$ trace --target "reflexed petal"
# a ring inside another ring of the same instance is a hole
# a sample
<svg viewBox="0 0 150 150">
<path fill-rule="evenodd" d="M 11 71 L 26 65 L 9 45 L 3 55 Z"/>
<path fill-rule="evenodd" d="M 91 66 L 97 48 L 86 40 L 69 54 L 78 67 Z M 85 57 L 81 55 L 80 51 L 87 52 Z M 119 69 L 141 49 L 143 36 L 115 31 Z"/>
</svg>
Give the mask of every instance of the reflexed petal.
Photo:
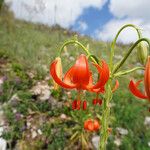
<svg viewBox="0 0 150 150">
<path fill-rule="evenodd" d="M 114 92 L 118 89 L 119 85 L 119 83 L 117 79 L 114 87 L 112 90 L 112 92 Z"/>
<path fill-rule="evenodd" d="M 83 89 L 91 91 L 90 87 L 94 86 L 93 85 L 93 83 L 92 72 L 90 72 L 89 83 L 84 85 L 82 85 L 82 87 Z"/>
<path fill-rule="evenodd" d="M 74 66 L 72 66 L 66 73 L 64 77 L 64 80 L 63 81 L 67 84 L 72 84 L 72 80 L 74 72 Z"/>
<path fill-rule="evenodd" d="M 149 55 L 145 69 L 144 80 L 145 90 L 149 100 L 150 102 L 150 57 Z"/>
<path fill-rule="evenodd" d="M 75 84 L 67 84 L 60 79 L 57 74 L 56 67 L 57 69 L 57 60 L 55 60 L 50 66 L 50 73 L 53 78 L 55 82 L 64 88 L 72 89 L 77 87 L 76 86 Z"/>
<path fill-rule="evenodd" d="M 91 87 L 93 89 L 97 89 L 103 87 L 105 85 L 109 78 L 109 68 L 105 61 L 103 59 L 102 61 L 102 67 L 99 65 L 94 63 L 93 65 L 96 66 L 97 69 L 100 75 L 100 77 L 97 83 L 95 83 L 97 84 Z"/>
<path fill-rule="evenodd" d="M 82 85 L 87 85 L 89 83 L 90 73 L 87 59 L 85 55 L 83 54 L 79 56 L 74 66 L 74 71 L 72 81 L 74 84 L 78 84 L 79 86 Z"/>
<path fill-rule="evenodd" d="M 147 99 L 147 96 L 140 92 L 139 88 L 138 90 L 137 88 L 139 84 L 139 80 L 137 83 L 135 83 L 131 80 L 129 84 L 129 88 L 133 95 L 134 95 L 139 98 L 143 99 Z M 141 81 L 140 80 L 140 82 L 141 82 Z"/>
<path fill-rule="evenodd" d="M 91 92 L 100 93 L 104 93 L 105 91 L 104 85 L 103 87 L 96 89 L 91 89 Z"/>
</svg>

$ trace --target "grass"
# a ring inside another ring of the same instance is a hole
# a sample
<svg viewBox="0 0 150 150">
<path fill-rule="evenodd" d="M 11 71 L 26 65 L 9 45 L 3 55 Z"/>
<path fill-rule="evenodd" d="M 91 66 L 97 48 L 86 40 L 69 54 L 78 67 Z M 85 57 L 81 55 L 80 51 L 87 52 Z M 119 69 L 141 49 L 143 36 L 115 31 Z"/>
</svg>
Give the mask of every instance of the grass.
<svg viewBox="0 0 150 150">
<path fill-rule="evenodd" d="M 66 91 L 62 90 L 58 91 L 51 90 L 51 94 L 52 96 L 50 100 L 40 101 L 36 96 L 31 93 L 30 89 L 37 84 L 37 82 L 44 80 L 49 74 L 49 63 L 55 58 L 58 51 L 63 42 L 69 39 L 73 39 L 77 33 L 72 32 L 62 29 L 57 26 L 49 28 L 49 27 L 42 25 L 38 25 L 17 20 L 14 19 L 12 13 L 7 11 L 7 7 L 3 7 L 0 16 L 0 62 L 1 60 L 0 69 L 0 76 L 5 78 L 0 98 L 0 102 L 4 111 L 8 128 L 3 134 L 3 138 L 9 141 L 9 148 L 17 146 L 21 149 L 25 150 L 30 148 L 32 150 L 44 149 L 55 150 L 67 148 L 70 137 L 77 131 L 79 131 L 85 135 L 85 139 L 88 139 L 88 144 L 91 143 L 92 134 L 86 133 L 83 131 L 82 122 L 83 118 L 88 118 L 89 109 L 86 113 L 80 112 L 73 112 L 67 104 L 68 102 L 70 104 L 72 99 L 75 99 L 76 93 L 71 90 L 71 98 Z M 109 150 L 114 150 L 118 149 L 123 150 L 149 150 L 148 143 L 150 140 L 150 129 L 144 126 L 144 118 L 149 115 L 147 108 L 146 103 L 135 98 L 131 94 L 128 90 L 129 76 L 126 76 L 119 79 L 120 83 L 120 88 L 114 95 L 112 102 L 116 105 L 111 110 L 112 117 L 110 126 L 112 127 L 113 131 L 109 139 L 107 146 Z M 110 47 L 110 43 L 106 43 L 94 40 L 88 37 L 78 35 L 78 40 L 85 46 L 89 44 L 89 49 L 96 55 L 106 59 L 108 61 Z M 64 70 L 65 72 L 75 60 L 73 60 L 82 50 L 73 45 L 68 47 L 65 53 L 62 54 Z M 31 126 L 35 126 L 36 130 L 40 129 L 42 131 L 42 135 L 38 134 L 37 138 L 32 138 L 31 127 L 27 125 L 31 122 Z M 135 52 L 124 66 L 125 68 L 134 66 L 136 63 Z M 81 143 L 78 139 L 81 135 L 79 134 L 75 143 L 69 143 L 72 149 L 81 148 Z M 119 135 L 116 130 L 116 127 L 121 127 L 128 130 L 128 134 L 123 136 Z M 116 47 L 116 53 L 120 54 L 120 49 L 123 53 L 127 51 L 128 46 L 121 45 Z M 95 95 L 88 93 L 87 92 L 83 98 L 91 102 Z M 114 140 L 118 137 L 122 139 L 122 145 L 118 147 L 114 144 Z M 60 119 L 60 114 L 66 114 L 69 119 L 65 120 Z M 46 81 L 52 88 L 52 79 Z M 81 118 L 81 126 L 75 123 Z M 16 99 L 10 100 L 14 95 L 18 95 Z M 130 76 L 140 78 L 135 73 Z M 33 73 L 34 77 L 31 77 L 29 73 Z"/>
</svg>

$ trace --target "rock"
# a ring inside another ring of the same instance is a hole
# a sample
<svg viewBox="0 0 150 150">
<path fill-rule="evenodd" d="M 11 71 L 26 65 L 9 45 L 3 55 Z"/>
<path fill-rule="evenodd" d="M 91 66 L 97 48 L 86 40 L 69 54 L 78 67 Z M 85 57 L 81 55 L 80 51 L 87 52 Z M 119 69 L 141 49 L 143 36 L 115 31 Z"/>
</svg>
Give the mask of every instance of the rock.
<svg viewBox="0 0 150 150">
<path fill-rule="evenodd" d="M 114 144 L 119 147 L 121 144 L 121 139 L 120 138 L 116 138 L 114 141 Z"/>
<path fill-rule="evenodd" d="M 27 127 L 30 127 L 31 125 L 31 123 L 29 122 L 27 122 Z"/>
<path fill-rule="evenodd" d="M 39 99 L 43 101 L 49 99 L 49 98 L 51 94 L 49 85 L 46 83 L 48 82 L 42 81 L 40 82 L 38 82 L 30 91 L 34 94 L 32 95 L 37 95 Z"/>
<path fill-rule="evenodd" d="M 6 150 L 7 144 L 6 140 L 5 140 L 2 138 L 0 138 L 0 150 Z"/>
<path fill-rule="evenodd" d="M 37 131 L 39 135 L 42 135 L 42 132 L 39 128 Z"/>
<path fill-rule="evenodd" d="M 122 135 L 127 135 L 128 134 L 128 130 L 120 127 L 117 127 L 116 130 Z"/>
<path fill-rule="evenodd" d="M 145 117 L 144 125 L 146 125 L 146 126 L 150 127 L 150 117 L 146 116 L 148 117 Z"/>
<path fill-rule="evenodd" d="M 68 117 L 64 114 L 61 114 L 60 117 L 62 120 L 66 120 L 67 118 Z"/>
<path fill-rule="evenodd" d="M 32 133 L 32 139 L 33 139 L 37 136 L 37 132 L 33 130 Z"/>
<path fill-rule="evenodd" d="M 4 129 L 3 127 L 0 127 L 0 135 L 1 137 Z"/>
<path fill-rule="evenodd" d="M 92 143 L 95 149 L 96 150 L 98 149 L 100 138 L 101 137 L 96 135 L 92 137 Z"/>
</svg>

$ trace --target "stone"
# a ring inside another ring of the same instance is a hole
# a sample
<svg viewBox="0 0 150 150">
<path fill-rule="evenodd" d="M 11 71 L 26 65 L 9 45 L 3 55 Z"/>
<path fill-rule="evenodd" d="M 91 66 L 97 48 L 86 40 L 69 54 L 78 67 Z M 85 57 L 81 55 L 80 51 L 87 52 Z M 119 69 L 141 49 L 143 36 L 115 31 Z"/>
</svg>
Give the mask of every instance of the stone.
<svg viewBox="0 0 150 150">
<path fill-rule="evenodd" d="M 150 126 L 150 117 L 146 116 L 145 118 L 144 125 L 148 126 L 149 128 Z"/>
<path fill-rule="evenodd" d="M 121 139 L 120 138 L 116 138 L 114 141 L 114 143 L 118 148 L 121 144 Z"/>
<path fill-rule="evenodd" d="M 98 149 L 100 138 L 101 137 L 96 135 L 92 137 L 92 143 L 95 149 L 95 150 L 99 150 Z"/>
<path fill-rule="evenodd" d="M 0 127 L 0 135 L 1 137 L 4 129 L 3 127 Z"/>
<path fill-rule="evenodd" d="M 43 101 L 49 99 L 51 94 L 49 85 L 46 83 L 48 82 L 42 81 L 40 82 L 39 82 L 30 90 L 33 94 L 38 96 L 39 99 Z"/>
<path fill-rule="evenodd" d="M 127 135 L 128 134 L 128 130 L 120 127 L 117 127 L 116 130 L 122 135 Z"/>
<path fill-rule="evenodd" d="M 32 139 L 33 139 L 37 136 L 37 132 L 33 130 L 32 133 Z"/>
<path fill-rule="evenodd" d="M 7 144 L 6 140 L 5 140 L 2 138 L 0 138 L 0 150 L 6 150 L 7 146 Z"/>
<path fill-rule="evenodd" d="M 61 114 L 60 117 L 62 120 L 66 120 L 67 118 L 68 117 L 64 114 Z"/>
<path fill-rule="evenodd" d="M 39 135 L 42 135 L 42 132 L 39 128 L 37 131 Z"/>
</svg>

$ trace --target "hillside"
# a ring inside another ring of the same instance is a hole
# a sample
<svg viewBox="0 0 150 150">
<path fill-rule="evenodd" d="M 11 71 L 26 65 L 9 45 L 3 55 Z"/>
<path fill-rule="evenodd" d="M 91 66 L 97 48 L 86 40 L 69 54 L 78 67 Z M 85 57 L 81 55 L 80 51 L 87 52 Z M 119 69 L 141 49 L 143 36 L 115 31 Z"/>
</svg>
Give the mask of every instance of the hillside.
<svg viewBox="0 0 150 150">
<path fill-rule="evenodd" d="M 92 53 L 104 59 L 108 62 L 108 58 L 110 54 L 110 43 L 106 43 L 101 41 L 97 41 L 87 36 L 82 36 L 77 33 L 58 27 L 60 26 L 48 27 L 14 19 L 13 14 L 7 10 L 7 7 L 3 7 L 0 14 L 0 102 L 1 106 L 0 121 L 2 126 L 4 131 L 2 136 L 7 142 L 9 148 L 23 150 L 36 150 L 47 149 L 52 150 L 57 149 L 81 149 L 81 144 L 80 140 L 70 142 L 70 138 L 76 129 L 76 119 L 81 118 L 86 114 L 72 112 L 70 107 L 72 99 L 75 99 L 76 92 L 64 90 L 55 91 L 53 88 L 53 83 L 49 73 L 49 65 L 56 56 L 59 49 L 63 42 L 72 39 L 77 35 L 78 39 L 83 45 L 88 46 Z M 145 118 L 148 114 L 146 103 L 135 98 L 131 94 L 128 89 L 129 76 L 119 79 L 120 83 L 120 88 L 114 95 L 112 103 L 112 109 L 111 128 L 113 129 L 107 146 L 109 150 L 114 150 L 118 149 L 123 150 L 149 150 L 148 142 L 150 142 L 150 135 L 149 124 L 144 124 Z M 73 64 L 78 54 L 83 52 L 78 46 L 73 45 L 66 48 L 62 56 L 64 73 Z M 120 44 L 116 48 L 116 60 L 119 61 L 123 54 L 127 51 L 128 46 Z M 124 68 L 132 66 L 136 64 L 135 52 L 132 57 L 124 66 Z M 92 139 L 97 136 L 94 134 L 87 133 L 88 143 L 89 147 L 93 150 Z M 95 95 L 86 93 L 84 98 L 90 101 Z M 137 77 L 142 77 L 141 72 Z M 133 73 L 130 78 L 136 76 Z"/>
</svg>

